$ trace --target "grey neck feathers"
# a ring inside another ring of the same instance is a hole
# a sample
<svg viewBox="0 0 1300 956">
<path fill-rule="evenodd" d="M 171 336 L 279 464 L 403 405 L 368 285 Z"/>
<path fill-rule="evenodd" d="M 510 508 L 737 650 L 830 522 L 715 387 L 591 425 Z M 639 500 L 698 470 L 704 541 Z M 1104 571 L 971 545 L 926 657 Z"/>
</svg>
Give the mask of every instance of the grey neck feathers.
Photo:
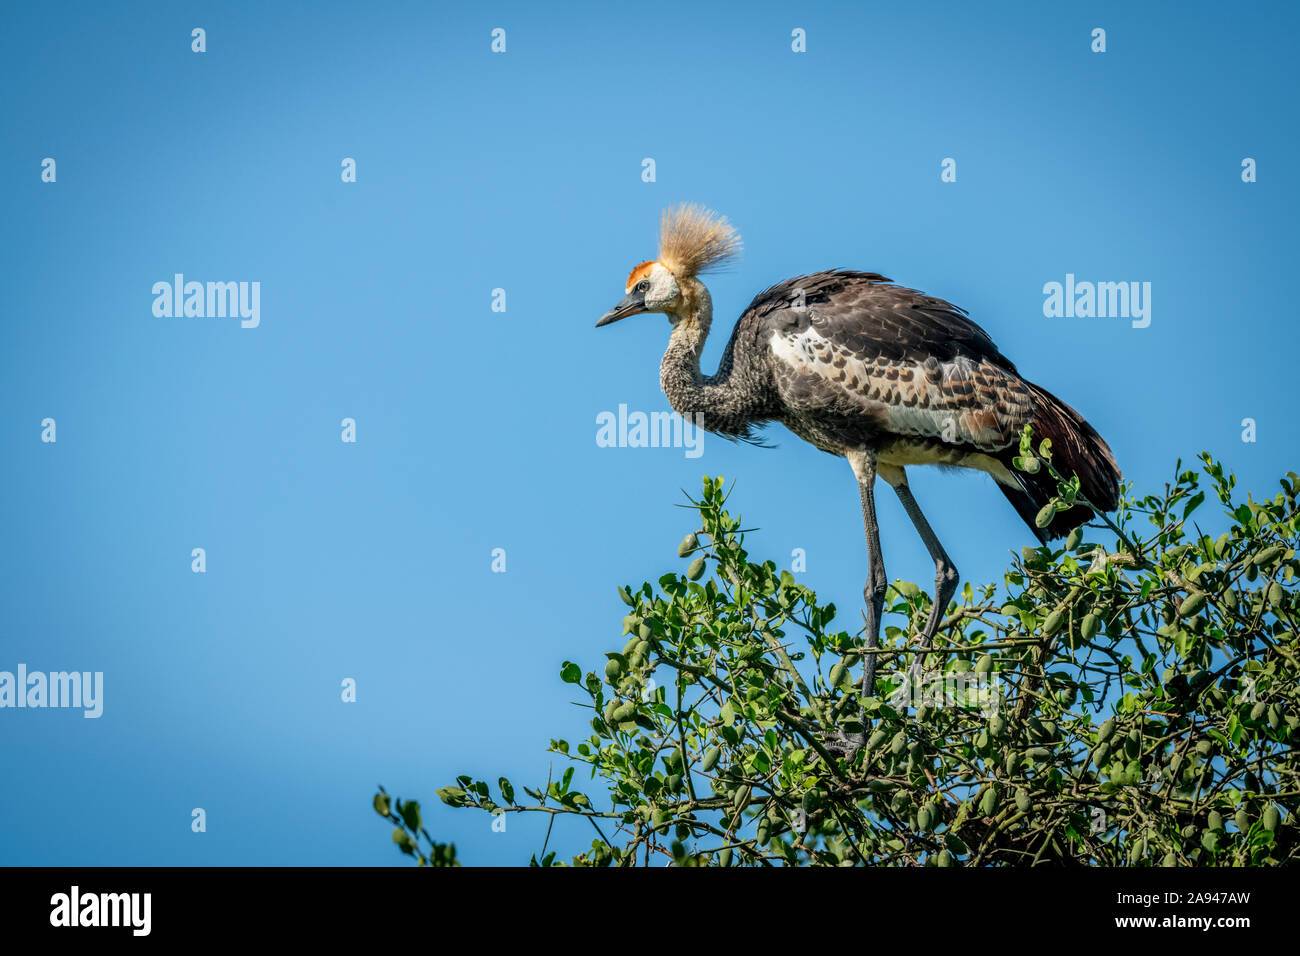
<svg viewBox="0 0 1300 956">
<path fill-rule="evenodd" d="M 750 402 L 732 380 L 731 368 L 720 368 L 719 374 L 705 377 L 700 371 L 700 355 L 709 332 L 712 316 L 711 298 L 703 284 L 692 278 L 683 284 L 682 308 L 677 312 L 669 343 L 661 364 L 661 386 L 672 408 L 688 420 L 710 431 L 732 433 L 744 431 Z"/>
</svg>

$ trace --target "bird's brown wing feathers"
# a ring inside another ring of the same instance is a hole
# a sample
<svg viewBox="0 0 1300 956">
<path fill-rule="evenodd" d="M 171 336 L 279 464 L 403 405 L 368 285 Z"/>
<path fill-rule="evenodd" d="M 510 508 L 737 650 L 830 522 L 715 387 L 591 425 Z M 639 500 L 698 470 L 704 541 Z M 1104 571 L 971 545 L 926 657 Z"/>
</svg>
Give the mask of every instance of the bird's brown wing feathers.
<svg viewBox="0 0 1300 956">
<path fill-rule="evenodd" d="M 778 313 L 791 313 L 800 300 L 818 314 L 824 324 L 833 327 L 849 346 L 880 351 L 895 359 L 911 356 L 947 358 L 962 348 L 993 359 L 1014 373 L 1014 366 L 1001 354 L 985 331 L 968 318 L 964 310 L 946 301 L 895 285 L 881 274 L 843 270 L 832 270 L 789 279 L 758 294 L 743 315 L 772 316 Z M 796 322 L 797 315 L 785 318 Z"/>
<path fill-rule="evenodd" d="M 889 437 L 941 443 L 954 451 L 991 453 L 1011 445 L 1034 413 L 1031 390 L 985 332 L 959 308 L 943 300 L 893 285 L 878 274 L 834 271 L 791 279 L 759 295 L 746 313 L 771 350 L 774 381 L 793 420 L 786 423 L 803 435 L 810 422 L 818 422 L 831 433 L 821 445 L 876 443 Z"/>
<path fill-rule="evenodd" d="M 1038 438 L 1051 438 L 1058 470 L 1078 474 L 1086 498 L 1107 511 L 1116 507 L 1120 471 L 1106 443 L 1075 410 L 1023 378 L 987 335 L 957 307 L 945 301 L 890 284 L 882 275 L 835 271 L 791 279 L 758 295 L 736 328 L 770 350 L 772 373 L 783 411 L 779 417 L 798 434 L 829 451 L 865 444 L 884 450 L 915 452 L 919 459 L 960 465 L 992 458 L 1003 467 L 993 470 L 1004 493 L 1041 540 L 1064 534 L 1093 515 L 1086 507 L 1060 512 L 1046 529 L 1036 528 L 1035 516 L 1057 490 L 1046 468 L 1032 476 L 1010 468 L 1024 424 L 1031 424 Z"/>
</svg>

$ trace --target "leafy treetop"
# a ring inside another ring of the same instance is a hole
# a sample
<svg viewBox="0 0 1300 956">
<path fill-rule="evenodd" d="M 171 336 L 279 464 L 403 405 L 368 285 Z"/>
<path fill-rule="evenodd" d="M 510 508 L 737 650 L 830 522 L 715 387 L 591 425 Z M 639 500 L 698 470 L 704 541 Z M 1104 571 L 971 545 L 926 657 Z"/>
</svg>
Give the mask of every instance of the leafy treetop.
<svg viewBox="0 0 1300 956">
<path fill-rule="evenodd" d="M 948 610 L 918 683 L 906 676 L 931 599 L 914 584 L 899 581 L 888 592 L 875 696 L 861 701 L 853 672 L 863 665 L 864 641 L 789 572 L 750 558 L 740 519 L 727 510 L 722 478 L 706 478 L 693 506 L 699 523 L 678 548 L 687 568 L 634 588 L 622 587 L 624 644 L 596 671 L 565 661 L 560 672 L 590 710 L 588 733 L 579 740 L 553 739 L 549 750 L 572 761 L 559 777 L 519 795 L 505 777 L 495 787 L 466 775 L 437 792 L 443 803 L 498 814 L 540 813 L 581 822 L 595 838 L 570 865 L 1164 865 L 1293 864 L 1300 856 L 1294 817 L 1300 796 L 1297 595 L 1300 476 L 1288 473 L 1272 500 L 1237 500 L 1234 477 L 1205 453 L 1199 472 L 1179 465 L 1161 493 L 1125 498 L 1101 529 L 1077 529 L 1060 548 L 1025 547 L 998 585 L 965 588 Z M 455 847 L 434 843 L 421 825 L 418 802 L 391 804 L 382 788 L 374 808 L 394 825 L 393 842 L 423 865 L 455 865 Z M 1219 502 L 1228 526 L 1215 538 L 1197 524 L 1208 493 Z M 1051 467 L 1050 447 L 1026 435 L 1018 468 Z M 865 735 L 865 745 L 847 753 L 827 745 L 841 730 Z M 1077 482 L 1059 477 L 1059 496 L 1047 509 L 1068 508 L 1078 496 Z M 557 854 L 544 844 L 533 865 L 557 865 Z"/>
</svg>

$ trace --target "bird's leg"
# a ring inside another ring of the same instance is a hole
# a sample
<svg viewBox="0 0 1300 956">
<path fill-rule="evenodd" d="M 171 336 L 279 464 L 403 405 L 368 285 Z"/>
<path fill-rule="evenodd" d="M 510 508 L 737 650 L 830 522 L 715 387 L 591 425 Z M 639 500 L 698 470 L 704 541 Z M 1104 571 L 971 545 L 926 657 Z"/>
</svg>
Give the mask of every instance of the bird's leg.
<svg viewBox="0 0 1300 956">
<path fill-rule="evenodd" d="M 892 475 L 887 476 L 905 510 L 921 537 L 936 566 L 935 593 L 929 617 L 922 631 L 920 649 L 909 671 L 914 681 L 919 679 L 927 653 L 930 649 L 938 627 L 955 592 L 959 581 L 959 575 L 911 493 L 901 468 L 895 481 Z"/>
<path fill-rule="evenodd" d="M 859 485 L 868 555 L 868 573 L 864 591 L 864 600 L 866 607 L 866 650 L 860 700 L 865 704 L 867 698 L 874 696 L 877 656 L 874 652 L 879 646 L 882 612 L 887 582 L 880 545 L 874 495 L 874 486 L 877 470 L 876 453 L 867 449 L 850 451 L 847 456 L 857 478 Z M 865 731 L 865 714 L 863 724 Z"/>
<path fill-rule="evenodd" d="M 867 624 L 866 645 L 869 650 L 876 650 L 879 646 L 882 612 L 887 582 L 879 540 L 879 532 L 875 509 L 873 475 L 871 479 L 859 482 L 868 554 L 868 574 L 863 593 L 866 607 Z M 862 685 L 863 698 L 874 696 L 877 655 L 873 653 L 867 655 Z"/>
</svg>

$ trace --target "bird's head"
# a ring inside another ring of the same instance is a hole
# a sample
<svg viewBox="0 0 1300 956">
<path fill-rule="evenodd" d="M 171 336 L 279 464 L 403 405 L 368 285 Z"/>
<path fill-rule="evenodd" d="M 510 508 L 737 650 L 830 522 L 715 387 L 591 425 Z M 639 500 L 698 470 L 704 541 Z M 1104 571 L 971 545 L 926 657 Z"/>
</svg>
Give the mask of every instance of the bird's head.
<svg viewBox="0 0 1300 956">
<path fill-rule="evenodd" d="M 628 277 L 624 297 L 617 305 L 599 319 L 595 326 L 601 327 L 632 315 L 644 313 L 663 313 L 671 315 L 682 303 L 681 287 L 672 271 L 659 261 L 651 260 L 636 266 Z"/>
<path fill-rule="evenodd" d="M 659 257 L 635 267 L 627 278 L 625 297 L 596 323 L 597 328 L 630 316 L 643 313 L 665 313 L 675 325 L 695 313 L 703 286 L 696 276 L 738 256 L 741 250 L 740 237 L 726 219 L 696 205 L 682 204 L 665 211 L 662 218 Z"/>
</svg>

